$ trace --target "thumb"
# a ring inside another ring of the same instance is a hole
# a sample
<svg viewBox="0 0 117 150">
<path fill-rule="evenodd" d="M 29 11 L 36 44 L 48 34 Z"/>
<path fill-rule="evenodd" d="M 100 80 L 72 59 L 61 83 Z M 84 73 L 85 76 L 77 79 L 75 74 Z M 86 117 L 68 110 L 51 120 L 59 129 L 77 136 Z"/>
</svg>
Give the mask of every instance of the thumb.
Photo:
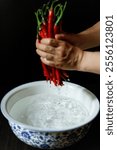
<svg viewBox="0 0 117 150">
<path fill-rule="evenodd" d="M 63 34 L 56 34 L 55 37 L 57 40 L 64 40 L 70 42 L 71 42 L 71 39 L 72 35 L 71 34 L 67 34 L 61 33 Z"/>
</svg>

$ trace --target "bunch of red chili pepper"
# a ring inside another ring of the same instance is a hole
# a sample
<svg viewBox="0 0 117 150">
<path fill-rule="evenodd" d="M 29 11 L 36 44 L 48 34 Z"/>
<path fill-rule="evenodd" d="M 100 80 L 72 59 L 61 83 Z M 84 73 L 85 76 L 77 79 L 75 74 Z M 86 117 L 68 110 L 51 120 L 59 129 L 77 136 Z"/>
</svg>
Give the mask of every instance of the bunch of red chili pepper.
<svg viewBox="0 0 117 150">
<path fill-rule="evenodd" d="M 43 4 L 42 9 L 38 9 L 35 13 L 37 21 L 37 36 L 39 41 L 39 43 L 42 38 L 54 38 L 56 33 L 57 34 L 60 33 L 62 28 L 61 29 L 62 23 L 61 25 L 62 19 L 62 17 L 64 13 L 65 7 L 66 9 L 67 2 L 66 2 L 63 4 L 58 3 L 58 0 L 53 0 L 47 3 L 48 4 Z M 63 70 L 58 69 L 53 67 L 48 66 L 43 63 L 42 64 L 43 69 L 44 77 L 45 75 L 47 82 L 49 79 L 50 83 L 53 82 L 55 86 L 59 86 L 58 85 L 62 86 L 63 84 L 63 80 L 69 79 L 67 73 Z"/>
</svg>

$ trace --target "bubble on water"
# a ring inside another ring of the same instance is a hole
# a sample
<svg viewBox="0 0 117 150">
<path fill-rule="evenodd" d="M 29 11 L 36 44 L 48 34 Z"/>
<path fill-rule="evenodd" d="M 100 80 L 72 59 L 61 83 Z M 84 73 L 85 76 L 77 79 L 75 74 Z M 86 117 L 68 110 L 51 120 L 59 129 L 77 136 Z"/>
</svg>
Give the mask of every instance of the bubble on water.
<svg viewBox="0 0 117 150">
<path fill-rule="evenodd" d="M 76 126 L 85 121 L 85 120 L 89 114 L 86 108 L 82 105 L 80 103 L 77 99 L 75 99 L 68 97 L 57 95 L 41 94 L 37 94 L 39 95 L 34 95 L 26 97 L 15 103 L 10 112 L 11 116 L 12 116 L 17 120 L 22 122 L 23 123 L 33 126 L 38 127 L 41 129 L 61 129 L 70 128 Z"/>
</svg>

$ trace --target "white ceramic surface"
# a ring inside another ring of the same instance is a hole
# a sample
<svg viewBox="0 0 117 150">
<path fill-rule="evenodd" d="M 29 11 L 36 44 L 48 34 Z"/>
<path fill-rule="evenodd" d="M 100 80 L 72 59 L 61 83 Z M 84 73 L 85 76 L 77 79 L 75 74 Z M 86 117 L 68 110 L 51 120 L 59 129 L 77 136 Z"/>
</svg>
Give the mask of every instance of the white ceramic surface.
<svg viewBox="0 0 117 150">
<path fill-rule="evenodd" d="M 76 142 L 82 138 L 88 130 L 88 125 L 97 115 L 99 111 L 99 102 L 95 95 L 85 88 L 81 86 L 68 82 L 64 82 L 64 86 L 58 88 L 51 84 L 46 82 L 47 81 L 39 81 L 35 82 L 29 83 L 22 85 L 21 85 L 15 88 L 6 94 L 3 98 L 1 102 L 1 110 L 6 119 L 8 120 L 11 127 L 11 128 L 18 138 L 24 142 L 32 146 L 44 149 L 46 148 L 47 149 L 62 148 L 72 144 Z M 41 129 L 41 130 L 37 127 L 33 127 L 29 125 L 19 122 L 9 115 L 9 113 L 13 105 L 18 101 L 23 98 L 32 95 L 39 94 L 42 93 L 49 94 L 47 93 L 54 94 L 54 95 L 58 94 L 76 99 L 83 105 L 88 109 L 89 114 L 85 122 L 81 123 L 80 125 L 62 130 L 49 129 L 45 130 Z M 72 140 L 73 138 L 72 134 L 75 134 L 75 139 L 78 137 L 77 140 Z M 69 138 L 67 137 L 71 137 L 71 140 L 68 140 Z M 65 135 L 62 133 L 66 133 L 66 136 L 62 136 Z M 52 142 L 47 142 L 50 141 Z"/>
</svg>

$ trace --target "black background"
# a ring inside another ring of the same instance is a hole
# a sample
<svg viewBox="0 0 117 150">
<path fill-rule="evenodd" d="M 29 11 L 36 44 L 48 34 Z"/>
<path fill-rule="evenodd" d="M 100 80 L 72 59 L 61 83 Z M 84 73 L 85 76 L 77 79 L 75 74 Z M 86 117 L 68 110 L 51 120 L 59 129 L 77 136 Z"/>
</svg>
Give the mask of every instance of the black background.
<svg viewBox="0 0 117 150">
<path fill-rule="evenodd" d="M 34 13 L 37 9 L 41 7 L 43 3 L 47 2 L 47 0 L 24 0 L 26 1 L 20 0 L 1 0 L 0 3 L 0 88 L 2 85 L 2 92 L 6 92 L 12 88 L 20 84 L 31 81 L 44 79 L 43 76 L 39 56 L 35 53 L 36 46 L 35 48 L 36 30 L 36 21 Z M 74 33 L 79 32 L 89 27 L 95 23 L 99 20 L 100 12 L 100 8 L 99 1 L 88 0 L 69 0 L 66 11 L 64 16 L 63 27 L 64 31 L 70 32 Z M 87 86 L 87 84 L 99 84 L 99 76 L 94 74 L 86 73 L 82 73 L 74 71 L 70 72 L 71 78 L 71 82 L 75 82 L 84 86 Z M 95 86 L 99 91 L 99 86 Z"/>
<path fill-rule="evenodd" d="M 15 87 L 21 84 L 37 80 L 41 80 L 45 79 L 43 76 L 42 70 L 39 57 L 36 53 L 35 41 L 36 37 L 36 21 L 34 13 L 37 9 L 41 7 L 43 3 L 47 2 L 47 0 L 0 0 L 0 99 L 10 90 Z M 91 26 L 97 22 L 100 18 L 100 1 L 88 0 L 68 0 L 68 4 L 64 15 L 63 22 L 63 27 L 64 31 L 73 33 L 77 33 Z M 79 84 L 87 88 L 93 92 L 100 99 L 100 76 L 95 74 L 89 73 L 85 73 L 77 71 L 69 71 L 70 78 L 71 82 Z M 97 119 L 97 126 L 99 129 L 99 119 Z M 97 138 L 99 142 L 99 133 Z M 63 2 L 62 0 L 59 1 Z"/>
</svg>

